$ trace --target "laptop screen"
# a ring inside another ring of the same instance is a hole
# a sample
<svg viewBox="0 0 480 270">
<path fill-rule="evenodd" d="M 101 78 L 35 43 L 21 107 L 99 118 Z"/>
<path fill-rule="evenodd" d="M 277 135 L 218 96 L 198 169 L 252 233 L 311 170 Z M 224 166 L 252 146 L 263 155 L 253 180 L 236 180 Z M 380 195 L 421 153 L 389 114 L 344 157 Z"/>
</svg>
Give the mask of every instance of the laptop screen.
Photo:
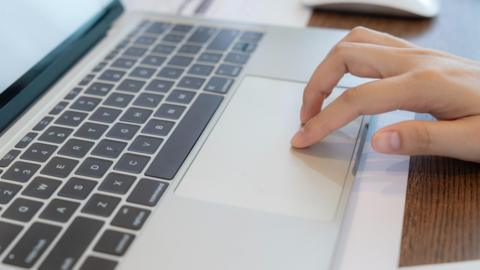
<svg viewBox="0 0 480 270">
<path fill-rule="evenodd" d="M 33 0 L 28 0 L 24 1 L 4 1 L 0 10 L 0 53 L 0 70 L 2 70 L 0 78 L 0 93 L 2 93 L 22 75 L 28 71 L 32 66 L 43 58 L 72 33 L 105 7 L 106 1 L 92 0 L 78 0 L 74 1 L 56 0 L 41 1 Z"/>
<path fill-rule="evenodd" d="M 120 15 L 123 10 L 119 0 L 23 0 L 19 1 L 3 1 L 0 11 L 0 132 L 6 127 L 35 100 L 43 93 L 94 45 L 100 38 L 104 36 L 112 22 Z"/>
</svg>

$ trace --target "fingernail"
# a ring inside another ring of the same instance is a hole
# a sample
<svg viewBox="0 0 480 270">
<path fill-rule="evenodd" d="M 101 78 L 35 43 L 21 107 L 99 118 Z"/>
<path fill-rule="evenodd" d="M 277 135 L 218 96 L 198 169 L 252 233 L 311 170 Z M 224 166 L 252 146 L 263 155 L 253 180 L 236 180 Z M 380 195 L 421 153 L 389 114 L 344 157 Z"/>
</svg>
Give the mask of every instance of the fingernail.
<svg viewBox="0 0 480 270">
<path fill-rule="evenodd" d="M 292 145 L 297 147 L 300 146 L 304 136 L 305 131 L 304 128 L 300 128 L 294 136 L 292 137 L 291 142 Z"/>
<path fill-rule="evenodd" d="M 386 131 L 378 134 L 375 139 L 374 144 L 375 149 L 380 152 L 386 152 L 384 153 L 392 152 L 396 152 L 400 150 L 400 143 L 401 145 L 400 137 L 399 133 L 396 131 Z"/>
</svg>

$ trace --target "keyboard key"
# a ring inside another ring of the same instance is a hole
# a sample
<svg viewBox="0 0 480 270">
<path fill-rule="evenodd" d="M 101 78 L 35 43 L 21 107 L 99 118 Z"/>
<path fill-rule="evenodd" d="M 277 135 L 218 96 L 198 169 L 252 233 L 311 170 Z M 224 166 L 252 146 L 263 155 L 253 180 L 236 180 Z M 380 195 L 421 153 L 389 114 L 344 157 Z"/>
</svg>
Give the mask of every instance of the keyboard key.
<svg viewBox="0 0 480 270">
<path fill-rule="evenodd" d="M 193 75 L 204 76 L 209 76 L 213 70 L 214 68 L 213 66 L 200 64 L 195 64 L 189 69 L 188 73 Z"/>
<path fill-rule="evenodd" d="M 122 206 L 113 219 L 111 224 L 115 226 L 135 230 L 140 230 L 146 220 L 150 214 L 151 211 L 144 209 L 131 206 Z"/>
<path fill-rule="evenodd" d="M 182 115 L 186 108 L 187 107 L 182 106 L 165 103 L 160 106 L 160 108 L 155 112 L 155 117 L 158 117 L 170 119 L 179 119 L 181 115 Z"/>
<path fill-rule="evenodd" d="M 105 96 L 110 92 L 114 85 L 106 83 L 95 82 L 88 88 L 87 89 L 85 93 L 92 95 L 101 96 Z"/>
<path fill-rule="evenodd" d="M 184 67 L 189 66 L 193 60 L 193 57 L 176 55 L 172 57 L 168 63 L 168 65 Z"/>
<path fill-rule="evenodd" d="M 141 67 L 136 67 L 130 72 L 129 76 L 143 78 L 143 79 L 147 79 L 153 76 L 156 71 L 157 70 L 153 68 Z"/>
<path fill-rule="evenodd" d="M 207 47 L 207 50 L 211 50 L 224 51 L 228 49 L 235 39 L 238 36 L 239 32 L 238 30 L 222 29 Z"/>
<path fill-rule="evenodd" d="M 72 111 L 67 110 L 54 122 L 57 124 L 75 127 L 79 125 L 88 115 L 87 113 Z"/>
<path fill-rule="evenodd" d="M 180 81 L 178 84 L 178 87 L 196 90 L 201 88 L 205 81 L 205 79 L 201 78 L 186 76 L 184 76 Z"/>
<path fill-rule="evenodd" d="M 243 42 L 237 42 L 232 49 L 232 50 L 243 53 L 249 53 L 253 52 L 256 48 L 256 44 L 255 43 Z"/>
<path fill-rule="evenodd" d="M 117 194 L 126 194 L 135 181 L 137 179 L 133 176 L 131 176 L 118 173 L 111 173 L 107 175 L 107 177 L 101 182 L 103 183 L 99 186 L 98 190 Z"/>
<path fill-rule="evenodd" d="M 56 244 L 45 260 L 40 266 L 39 270 L 49 270 L 56 269 L 69 270 L 73 269 L 80 258 L 91 243 L 104 224 L 103 221 L 82 217 L 77 217 L 68 228 Z"/>
<path fill-rule="evenodd" d="M 146 53 L 147 49 L 139 47 L 137 47 L 131 46 L 133 47 L 129 47 L 123 54 L 125 56 L 136 57 L 140 57 L 144 55 Z"/>
<path fill-rule="evenodd" d="M 5 211 L 2 216 L 3 217 L 23 222 L 27 222 L 31 220 L 41 207 L 42 207 L 43 203 L 36 201 L 30 200 L 23 198 L 16 198 L 13 202 Z"/>
<path fill-rule="evenodd" d="M 128 140 L 132 139 L 140 127 L 136 125 L 133 125 L 121 123 L 116 123 L 110 130 L 107 134 L 107 137 L 119 139 Z"/>
<path fill-rule="evenodd" d="M 131 107 L 127 109 L 127 110 L 123 115 L 120 120 L 126 122 L 136 123 L 141 124 L 145 123 L 150 116 L 153 112 L 152 110 Z"/>
<path fill-rule="evenodd" d="M 188 104 L 192 101 L 196 94 L 196 93 L 189 91 L 177 90 L 173 90 L 167 98 L 166 100 L 170 102 L 182 103 L 183 104 Z"/>
<path fill-rule="evenodd" d="M 204 94 L 200 94 L 178 125 L 152 162 L 147 170 L 145 174 L 149 176 L 166 179 L 172 179 L 180 168 L 193 147 L 219 106 L 223 99 L 223 97 L 214 95 Z"/>
<path fill-rule="evenodd" d="M 60 102 L 48 113 L 52 115 L 57 115 L 61 113 L 68 105 L 68 102 L 67 102 L 61 101 L 63 102 Z"/>
<path fill-rule="evenodd" d="M 201 43 L 205 43 L 213 36 L 216 31 L 216 29 L 207 27 L 198 27 L 190 37 L 188 40 L 188 42 Z"/>
<path fill-rule="evenodd" d="M 22 230 L 22 226 L 9 223 L 2 221 L 0 221 L 0 254 L 2 254 L 8 247 L 18 235 L 21 231 Z"/>
<path fill-rule="evenodd" d="M 164 36 L 162 40 L 165 42 L 174 43 L 180 43 L 185 37 L 184 35 L 174 34 L 168 34 Z"/>
<path fill-rule="evenodd" d="M 88 84 L 92 81 L 95 76 L 94 74 L 90 74 L 86 75 L 78 84 L 81 86 L 84 86 Z"/>
<path fill-rule="evenodd" d="M 172 53 L 175 49 L 175 46 L 167 45 L 163 44 L 159 44 L 155 46 L 152 52 L 154 53 L 168 55 Z"/>
<path fill-rule="evenodd" d="M 83 208 L 81 212 L 84 213 L 106 217 L 110 216 L 120 201 L 120 198 L 105 195 L 101 194 L 93 194 Z"/>
<path fill-rule="evenodd" d="M 149 157 L 133 154 L 127 153 L 122 156 L 118 161 L 114 168 L 115 170 L 133 173 L 139 173 L 143 171 L 147 164 L 150 159 Z"/>
<path fill-rule="evenodd" d="M 148 93 L 141 93 L 134 102 L 133 105 L 144 107 L 152 108 L 156 108 L 159 104 L 163 98 L 163 95 L 160 95 Z"/>
<path fill-rule="evenodd" d="M 12 265 L 24 268 L 28 268 L 32 267 L 48 248 L 52 243 L 61 230 L 61 227 L 37 222 L 34 222 L 11 251 L 6 256 L 3 262 Z"/>
<path fill-rule="evenodd" d="M 106 230 L 103 234 L 98 242 L 94 248 L 95 251 L 120 256 L 124 255 L 127 250 L 135 237 L 133 234 L 127 233 L 111 230 Z"/>
<path fill-rule="evenodd" d="M 118 262 L 108 259 L 91 256 L 89 256 L 84 262 L 80 268 L 80 270 L 114 270 L 118 264 Z"/>
<path fill-rule="evenodd" d="M 144 35 L 146 36 L 141 36 L 137 38 L 134 42 L 135 43 L 139 45 L 151 45 L 155 42 L 157 38 L 152 36 L 148 36 Z"/>
<path fill-rule="evenodd" d="M 113 62 L 112 67 L 127 69 L 129 69 L 135 65 L 136 61 L 135 59 L 123 58 L 118 58 Z"/>
<path fill-rule="evenodd" d="M 206 53 L 202 53 L 198 59 L 198 61 L 211 63 L 215 63 L 219 62 L 222 57 L 222 54 L 214 53 L 208 53 L 204 52 Z"/>
<path fill-rule="evenodd" d="M 241 67 L 237 66 L 230 65 L 226 64 L 221 64 L 217 69 L 215 73 L 218 75 L 222 75 L 226 76 L 235 77 L 239 75 L 242 69 Z"/>
<path fill-rule="evenodd" d="M 26 150 L 25 151 L 21 157 L 23 159 L 40 162 L 44 162 L 45 161 L 57 150 L 57 146 L 50 145 L 48 144 L 38 143 L 34 143 Z"/>
<path fill-rule="evenodd" d="M 248 54 L 234 53 L 228 53 L 226 57 L 225 58 L 225 62 L 228 62 L 242 65 L 248 62 L 249 56 Z"/>
<path fill-rule="evenodd" d="M 95 140 L 100 138 L 105 132 L 108 128 L 108 126 L 106 125 L 89 122 L 86 122 L 80 127 L 74 135 L 78 137 Z"/>
<path fill-rule="evenodd" d="M 256 42 L 260 41 L 264 34 L 260 32 L 248 31 L 245 32 L 241 34 L 240 39 L 242 41 L 255 43 Z"/>
<path fill-rule="evenodd" d="M 122 82 L 117 88 L 117 90 L 125 91 L 134 93 L 139 92 L 144 85 L 145 85 L 145 81 L 136 80 L 130 79 L 126 79 L 122 81 Z"/>
<path fill-rule="evenodd" d="M 104 102 L 103 104 L 110 106 L 118 107 L 123 108 L 127 106 L 132 100 L 135 97 L 132 95 L 117 93 L 112 93 Z"/>
<path fill-rule="evenodd" d="M 104 176 L 106 172 L 110 167 L 113 163 L 112 161 L 95 158 L 90 157 L 86 159 L 85 159 L 80 166 L 76 172 L 76 174 L 83 176 L 85 176 L 95 178 L 100 178 Z"/>
<path fill-rule="evenodd" d="M 80 96 L 76 101 L 71 107 L 73 109 L 84 111 L 93 111 L 96 107 L 101 101 L 101 99 L 83 96 Z"/>
<path fill-rule="evenodd" d="M 108 69 L 102 73 L 98 79 L 101 80 L 116 82 L 120 80 L 125 74 L 125 72 L 124 71 Z"/>
<path fill-rule="evenodd" d="M 188 44 L 181 46 L 178 52 L 180 53 L 187 54 L 196 54 L 200 51 L 202 47 L 198 45 Z"/>
<path fill-rule="evenodd" d="M 192 25 L 184 24 L 179 24 L 175 25 L 172 29 L 172 32 L 177 32 L 186 33 L 191 32 L 189 31 L 193 29 L 193 27 Z"/>
<path fill-rule="evenodd" d="M 10 165 L 16 158 L 21 152 L 18 150 L 10 150 L 9 152 L 2 157 L 2 159 L 0 159 L 0 167 L 6 167 Z"/>
<path fill-rule="evenodd" d="M 67 177 L 70 173 L 77 165 L 80 161 L 61 157 L 53 157 L 42 170 L 41 173 L 45 175 L 57 177 L 62 179 Z"/>
<path fill-rule="evenodd" d="M 206 86 L 204 89 L 206 91 L 218 93 L 223 94 L 227 93 L 233 83 L 233 79 L 221 77 L 219 77 L 213 76 L 215 77 L 211 77 Z"/>
<path fill-rule="evenodd" d="M 22 187 L 22 186 L 14 184 L 4 182 L 0 182 L 0 204 L 6 204 L 10 202 L 15 196 Z M 1 245 L 1 229 L 0 231 L 0 243 Z M 1 252 L 2 247 L 0 246 L 0 254 Z"/>
<path fill-rule="evenodd" d="M 148 206 L 155 206 L 163 194 L 169 184 L 163 182 L 149 179 L 141 179 L 132 191 L 130 195 L 127 199 L 127 201 L 133 203 Z"/>
<path fill-rule="evenodd" d="M 98 144 L 92 152 L 93 155 L 110 158 L 117 158 L 122 152 L 125 147 L 126 147 L 127 143 L 119 141 L 104 139 Z"/>
<path fill-rule="evenodd" d="M 100 63 L 96 65 L 92 71 L 93 72 L 99 72 L 104 69 L 107 65 L 107 62 L 100 62 Z"/>
<path fill-rule="evenodd" d="M 66 139 L 73 131 L 73 129 L 60 127 L 56 126 L 51 126 L 40 136 L 38 140 L 52 143 L 56 143 L 58 144 L 63 143 Z"/>
<path fill-rule="evenodd" d="M 63 146 L 59 151 L 59 154 L 77 158 L 83 158 L 93 146 L 94 144 L 93 142 L 81 140 L 79 139 L 69 139 Z"/>
<path fill-rule="evenodd" d="M 191 25 L 182 24 L 178 24 L 174 26 L 171 31 L 175 32 L 179 32 L 186 33 L 192 30 L 193 28 L 193 26 Z"/>
<path fill-rule="evenodd" d="M 72 177 L 74 178 L 69 179 L 59 192 L 58 195 L 64 197 L 65 197 L 82 200 L 86 198 L 97 184 L 97 182 L 80 178 Z"/>
<path fill-rule="evenodd" d="M 51 123 L 52 123 L 54 118 L 49 116 L 46 116 L 39 122 L 34 126 L 33 130 L 36 131 L 42 131 Z"/>
<path fill-rule="evenodd" d="M 95 121 L 107 123 L 113 123 L 121 113 L 123 111 L 119 110 L 110 108 L 103 107 L 99 107 L 90 117 L 89 119 Z"/>
<path fill-rule="evenodd" d="M 61 199 L 53 199 L 47 206 L 44 210 L 40 215 L 40 218 L 60 222 L 67 222 L 75 212 L 80 205 L 80 203 L 65 200 Z"/>
<path fill-rule="evenodd" d="M 129 148 L 128 150 L 134 152 L 142 153 L 147 154 L 154 154 L 157 150 L 163 141 L 163 139 L 146 136 L 138 136 L 132 143 Z"/>
<path fill-rule="evenodd" d="M 160 80 L 156 79 L 154 80 L 153 80 L 147 85 L 146 90 L 158 92 L 168 92 L 172 87 L 174 83 L 173 81 Z"/>
<path fill-rule="evenodd" d="M 40 167 L 41 166 L 36 164 L 20 161 L 16 161 L 18 162 L 13 163 L 9 168 L 2 176 L 3 180 L 4 179 L 20 182 L 27 182 L 35 173 Z"/>
<path fill-rule="evenodd" d="M 162 33 L 170 27 L 170 24 L 166 23 L 159 22 L 155 22 L 149 26 L 145 31 L 147 33 L 156 34 L 160 34 Z"/>
<path fill-rule="evenodd" d="M 174 124 L 173 122 L 155 119 L 151 119 L 145 126 L 142 131 L 142 133 L 154 135 L 159 136 L 164 136 L 168 135 Z"/>
<path fill-rule="evenodd" d="M 64 99 L 67 100 L 72 100 L 74 99 L 81 93 L 82 89 L 83 88 L 76 87 L 74 88 L 66 95 Z"/>
<path fill-rule="evenodd" d="M 168 78 L 175 79 L 179 78 L 182 74 L 184 70 L 179 68 L 167 67 L 165 67 L 161 69 L 157 75 L 159 77 L 163 77 Z"/>
<path fill-rule="evenodd" d="M 161 65 L 166 61 L 166 57 L 161 56 L 149 55 L 143 59 L 141 63 L 145 65 L 149 65 L 157 67 Z"/>
<path fill-rule="evenodd" d="M 43 177 L 37 176 L 32 181 L 27 187 L 23 190 L 22 195 L 43 199 L 48 199 L 57 189 L 61 184 L 62 183 L 61 181 Z"/>
<path fill-rule="evenodd" d="M 29 132 L 14 146 L 17 148 L 24 148 L 26 147 L 37 137 L 38 133 L 30 132 Z"/>
</svg>

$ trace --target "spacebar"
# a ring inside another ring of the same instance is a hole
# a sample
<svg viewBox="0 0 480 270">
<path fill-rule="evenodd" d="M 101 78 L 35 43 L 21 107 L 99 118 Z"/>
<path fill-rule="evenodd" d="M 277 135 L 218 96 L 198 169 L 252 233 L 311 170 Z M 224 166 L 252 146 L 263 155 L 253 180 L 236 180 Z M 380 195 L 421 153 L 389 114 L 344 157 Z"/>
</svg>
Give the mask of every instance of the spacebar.
<svg viewBox="0 0 480 270">
<path fill-rule="evenodd" d="M 149 176 L 165 179 L 169 180 L 173 178 L 181 166 L 208 123 L 222 101 L 224 97 L 208 94 L 200 94 L 173 132 L 151 164 L 145 174 Z"/>
</svg>

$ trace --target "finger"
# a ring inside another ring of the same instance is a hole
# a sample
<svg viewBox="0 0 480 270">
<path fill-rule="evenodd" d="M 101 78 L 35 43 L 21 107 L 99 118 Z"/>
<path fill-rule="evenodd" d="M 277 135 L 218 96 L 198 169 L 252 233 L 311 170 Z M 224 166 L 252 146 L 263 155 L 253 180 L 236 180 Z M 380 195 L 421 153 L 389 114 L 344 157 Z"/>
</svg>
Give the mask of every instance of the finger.
<svg viewBox="0 0 480 270">
<path fill-rule="evenodd" d="M 479 140 L 477 135 L 480 127 L 480 117 L 476 116 L 454 121 L 405 121 L 383 128 L 375 133 L 372 139 L 372 146 L 376 151 L 384 153 L 416 155 L 434 155 L 447 156 L 476 162 L 480 161 L 480 153 Z"/>
<path fill-rule="evenodd" d="M 414 91 L 415 87 L 411 87 L 404 83 L 409 78 L 405 75 L 375 81 L 367 83 L 345 91 L 319 114 L 309 120 L 299 132 L 293 137 L 291 142 L 293 146 L 301 148 L 309 146 L 319 141 L 332 132 L 332 131 L 342 127 L 356 118 L 361 115 L 367 115 L 381 113 L 398 109 L 421 111 L 425 110 L 422 106 L 429 103 L 412 98 L 418 95 L 418 91 Z"/>
<path fill-rule="evenodd" d="M 319 112 L 325 96 L 330 94 L 332 90 L 338 83 L 345 73 L 350 73 L 354 75 L 362 77 L 383 78 L 397 75 L 408 71 L 412 66 L 410 62 L 410 58 L 404 57 L 404 53 L 399 52 L 401 49 L 369 44 L 343 42 L 336 45 L 314 72 L 304 91 L 301 113 L 301 119 L 302 123 L 306 122 Z"/>
<path fill-rule="evenodd" d="M 364 27 L 360 26 L 352 29 L 342 40 L 348 42 L 367 43 L 385 46 L 397 47 L 402 48 L 415 48 L 416 45 L 400 38 L 394 36 L 387 33 L 377 31 Z"/>
</svg>

